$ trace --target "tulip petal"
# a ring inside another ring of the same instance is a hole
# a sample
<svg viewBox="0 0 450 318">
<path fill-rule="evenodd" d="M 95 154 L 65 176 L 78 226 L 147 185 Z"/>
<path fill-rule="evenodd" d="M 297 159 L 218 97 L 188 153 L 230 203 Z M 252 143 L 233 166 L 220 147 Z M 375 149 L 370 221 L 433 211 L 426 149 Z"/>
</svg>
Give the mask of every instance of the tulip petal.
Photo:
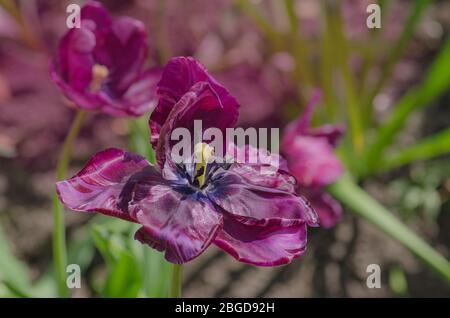
<svg viewBox="0 0 450 318">
<path fill-rule="evenodd" d="M 168 118 L 173 108 L 184 95 L 191 90 L 196 83 L 203 82 L 209 83 L 212 89 L 215 93 L 223 109 L 223 116 L 219 118 L 214 118 L 215 122 L 222 127 L 233 127 L 237 121 L 239 105 L 233 96 L 207 72 L 204 66 L 191 57 L 177 57 L 171 59 L 165 67 L 161 80 L 158 84 L 158 94 L 160 98 L 158 105 L 150 118 L 151 138 L 152 144 L 156 147 L 160 129 Z"/>
<path fill-rule="evenodd" d="M 212 180 L 210 187 L 206 189 L 209 199 L 221 208 L 233 215 L 252 218 L 258 220 L 275 218 L 280 219 L 284 219 L 284 222 L 290 222 L 292 225 L 305 222 L 311 226 L 318 226 L 318 219 L 316 213 L 305 199 L 295 194 L 275 188 L 271 188 L 255 185 L 248 182 L 242 177 L 230 171 L 215 176 L 216 180 Z"/>
<path fill-rule="evenodd" d="M 283 149 L 288 150 L 298 135 L 299 136 L 322 137 L 327 139 L 330 144 L 334 147 L 336 146 L 339 140 L 345 132 L 345 126 L 340 124 L 332 125 L 324 125 L 319 127 L 311 128 L 311 121 L 313 112 L 319 100 L 321 95 L 320 91 L 316 91 L 313 95 L 309 103 L 301 116 L 286 127 L 283 138 Z"/>
<path fill-rule="evenodd" d="M 120 204 L 122 192 L 125 185 L 131 176 L 141 171 L 147 167 L 151 167 L 147 161 L 141 156 L 134 154 L 125 152 L 119 149 L 111 148 L 104 151 L 97 153 L 85 166 L 80 172 L 70 179 L 58 182 L 56 186 L 59 197 L 62 203 L 69 208 L 76 211 L 85 212 L 97 212 L 133 221 L 127 210 L 127 204 Z"/>
<path fill-rule="evenodd" d="M 343 174 L 343 167 L 341 163 L 334 153 L 334 149 L 325 138 L 320 138 L 304 136 L 297 136 L 287 151 L 286 149 L 286 155 L 289 165 L 290 170 L 297 180 L 299 184 L 307 187 L 320 188 L 336 181 Z"/>
<path fill-rule="evenodd" d="M 118 98 L 124 94 L 139 75 L 146 58 L 148 49 L 146 28 L 142 22 L 132 18 L 126 17 L 118 17 L 114 21 L 108 34 L 99 39 L 95 52 L 95 58 L 100 64 L 104 65 L 108 68 L 110 73 L 105 84 L 105 91 L 113 98 Z"/>
<path fill-rule="evenodd" d="M 275 188 L 289 192 L 295 193 L 296 179 L 289 173 L 286 160 L 278 154 L 269 153 L 267 150 L 256 148 L 250 145 L 246 145 L 243 147 L 237 147 L 234 143 L 229 143 L 227 150 L 227 156 L 232 156 L 234 164 L 232 164 L 229 170 L 245 178 L 247 182 L 252 184 L 270 188 Z"/>
<path fill-rule="evenodd" d="M 156 85 L 160 78 L 161 74 L 161 68 L 151 68 L 139 75 L 119 100 L 116 100 L 109 97 L 105 97 L 107 101 L 102 109 L 104 112 L 116 116 L 140 116 L 147 112 L 152 112 L 157 103 L 157 97 L 155 93 Z"/>
<path fill-rule="evenodd" d="M 204 251 L 210 244 L 222 226 L 222 217 L 206 199 L 201 199 L 185 194 L 181 191 L 174 190 L 171 186 L 165 185 L 150 185 L 146 188 L 144 184 L 141 184 L 136 191 L 140 193 L 129 206 L 130 212 L 133 216 L 143 227 L 136 234 L 136 239 L 148 245 L 161 251 L 165 250 L 165 256 L 168 261 L 179 264 L 184 263 L 196 257 Z M 145 193 L 143 197 L 140 196 Z"/>
<path fill-rule="evenodd" d="M 92 55 L 96 44 L 96 39 L 94 33 L 90 30 L 86 28 L 72 29 L 60 40 L 59 51 L 58 58 L 50 63 L 50 73 L 53 81 L 60 87 L 62 91 L 67 97 L 75 102 L 78 106 L 89 109 L 95 109 L 102 103 L 97 94 L 92 93 L 88 90 L 92 80 L 92 69 L 94 62 Z"/>
<path fill-rule="evenodd" d="M 214 243 L 239 261 L 260 266 L 275 266 L 289 263 L 295 258 L 303 254 L 306 249 L 307 237 L 307 228 L 306 223 L 302 222 L 294 224 L 287 223 L 282 219 L 266 219 L 258 221 L 224 213 L 224 228 L 215 238 Z"/>
<path fill-rule="evenodd" d="M 295 120 L 288 125 L 285 129 L 283 137 L 283 147 L 287 148 L 297 136 L 302 135 L 307 135 L 310 128 L 311 119 L 312 117 L 313 111 L 319 100 L 321 95 L 320 91 L 316 91 L 313 95 L 309 103 L 303 113 Z"/>
<path fill-rule="evenodd" d="M 331 146 L 336 147 L 339 141 L 342 137 L 346 131 L 346 127 L 343 125 L 335 124 L 337 125 L 323 125 L 319 127 L 311 128 L 308 131 L 308 136 L 319 138 L 326 138 L 326 139 Z"/>
<path fill-rule="evenodd" d="M 171 140 L 171 134 L 175 128 L 186 128 L 191 134 L 191 138 L 194 138 L 194 120 L 201 120 L 203 131 L 211 127 L 221 129 L 223 132 L 234 120 L 223 106 L 216 92 L 209 82 L 198 82 L 192 86 L 190 90 L 175 104 L 170 113 L 161 127 L 158 136 L 159 139 L 156 148 L 156 154 L 159 165 L 162 167 L 171 148 L 177 141 Z"/>
<path fill-rule="evenodd" d="M 305 197 L 309 200 L 311 204 L 317 213 L 319 218 L 321 227 L 327 228 L 331 228 L 335 226 L 342 218 L 343 212 L 342 207 L 339 202 L 335 200 L 332 196 L 325 192 L 321 191 L 314 190 L 312 191 L 307 191 L 304 193 Z"/>
<path fill-rule="evenodd" d="M 87 19 L 95 23 L 94 30 L 98 31 L 109 28 L 112 22 L 112 20 L 106 8 L 99 2 L 91 1 L 84 5 L 81 10 L 80 15 L 83 28 L 84 27 L 83 22 L 86 23 Z"/>
</svg>

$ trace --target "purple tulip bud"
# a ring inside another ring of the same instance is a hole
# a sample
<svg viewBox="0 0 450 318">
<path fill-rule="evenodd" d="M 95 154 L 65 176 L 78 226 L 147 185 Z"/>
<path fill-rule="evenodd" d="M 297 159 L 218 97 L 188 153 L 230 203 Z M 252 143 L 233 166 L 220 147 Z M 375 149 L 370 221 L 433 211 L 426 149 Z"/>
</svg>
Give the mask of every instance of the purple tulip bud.
<svg viewBox="0 0 450 318">
<path fill-rule="evenodd" d="M 345 131 L 345 127 L 341 125 L 326 125 L 311 129 L 310 124 L 313 110 L 320 96 L 320 92 L 316 92 L 311 101 L 305 110 L 302 116 L 287 126 L 282 141 L 282 150 L 286 157 L 290 171 L 298 181 L 300 193 L 304 194 L 310 201 L 317 212 L 322 226 L 327 227 L 334 226 L 339 220 L 342 214 L 342 210 L 338 203 L 329 196 L 321 191 L 322 188 L 336 181 L 343 173 L 343 167 L 340 161 L 334 153 L 334 149 L 338 141 Z"/>
</svg>

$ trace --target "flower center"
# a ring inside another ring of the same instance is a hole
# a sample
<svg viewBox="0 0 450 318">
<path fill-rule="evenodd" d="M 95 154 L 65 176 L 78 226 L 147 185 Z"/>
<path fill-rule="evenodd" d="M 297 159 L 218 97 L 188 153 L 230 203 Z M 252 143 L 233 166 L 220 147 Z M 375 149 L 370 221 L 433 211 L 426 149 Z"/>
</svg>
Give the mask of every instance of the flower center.
<svg viewBox="0 0 450 318">
<path fill-rule="evenodd" d="M 93 75 L 92 80 L 90 86 L 90 90 L 93 92 L 99 91 L 105 78 L 109 75 L 109 71 L 107 67 L 104 66 L 99 64 L 95 64 L 92 69 L 92 73 Z"/>
<path fill-rule="evenodd" d="M 195 180 L 197 180 L 199 187 L 203 186 L 205 182 L 206 170 L 208 164 L 210 160 L 214 155 L 214 148 L 205 143 L 197 143 L 194 148 L 195 163 Z"/>
</svg>

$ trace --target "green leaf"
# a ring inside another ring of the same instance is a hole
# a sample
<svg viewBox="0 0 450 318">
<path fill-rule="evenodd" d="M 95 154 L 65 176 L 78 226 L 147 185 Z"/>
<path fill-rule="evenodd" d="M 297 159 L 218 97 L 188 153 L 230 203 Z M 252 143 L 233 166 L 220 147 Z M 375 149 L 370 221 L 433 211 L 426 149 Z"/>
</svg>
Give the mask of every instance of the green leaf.
<svg viewBox="0 0 450 318">
<path fill-rule="evenodd" d="M 408 295 L 408 285 L 407 280 L 405 274 L 402 269 L 396 266 L 389 271 L 389 285 L 392 291 L 398 296 L 403 297 Z"/>
<path fill-rule="evenodd" d="M 79 232 L 76 233 L 77 235 L 69 241 L 68 248 L 68 264 L 78 264 L 80 267 L 82 272 L 88 268 L 92 262 L 95 252 L 95 245 L 92 237 L 89 232 L 90 226 L 86 226 L 81 228 Z"/>
<path fill-rule="evenodd" d="M 115 261 L 115 257 L 109 249 L 109 234 L 105 227 L 103 226 L 97 225 L 93 225 L 91 229 L 91 234 L 95 245 L 104 259 L 108 265 L 113 265 Z"/>
<path fill-rule="evenodd" d="M 141 118 L 130 121 L 130 135 L 129 142 L 131 150 L 139 153 L 144 156 L 148 159 L 150 163 L 155 163 L 155 154 L 152 147 L 150 143 L 150 135 L 149 131 L 148 122 L 143 115 Z"/>
<path fill-rule="evenodd" d="M 144 294 L 148 297 L 168 297 L 169 287 L 168 282 L 169 284 L 170 271 L 171 265 L 164 259 L 164 255 L 162 253 L 145 246 L 143 250 L 143 254 L 142 271 L 144 279 L 144 283 L 143 290 Z"/>
<path fill-rule="evenodd" d="M 422 260 L 427 265 L 432 269 L 439 274 L 450 284 L 450 263 L 440 254 L 429 245 L 421 238 L 396 218 L 384 207 L 374 199 L 356 184 L 347 175 L 328 187 L 327 189 L 337 200 L 341 202 L 357 215 L 371 223 L 388 235 L 402 244 Z"/>
<path fill-rule="evenodd" d="M 92 227 L 92 233 L 93 239 L 98 249 L 106 261 L 108 271 L 105 282 L 101 291 L 102 296 L 107 297 L 137 297 L 141 288 L 142 280 L 141 270 L 139 272 L 139 265 L 140 261 L 139 256 L 134 253 L 133 248 L 129 245 L 130 227 L 123 233 L 114 232 L 115 222 L 108 222 L 101 225 L 94 224 Z M 107 225 L 112 225 L 112 230 Z"/>
<path fill-rule="evenodd" d="M 396 135 L 403 127 L 412 112 L 427 105 L 447 91 L 450 86 L 450 50 L 450 39 L 448 39 L 431 66 L 424 80 L 420 86 L 412 90 L 408 93 L 398 102 L 388 120 L 380 127 L 373 140 L 364 157 L 365 165 L 368 171 L 364 171 L 366 174 L 374 171 L 380 163 L 380 159 L 385 150 L 394 140 Z"/>
<path fill-rule="evenodd" d="M 2 282 L 12 294 L 18 297 L 30 297 L 31 284 L 28 279 L 28 273 L 26 265 L 14 256 L 11 252 L 7 243 L 8 242 L 0 226 L 0 282 Z"/>
<path fill-rule="evenodd" d="M 141 273 L 137 269 L 139 266 L 137 259 L 132 254 L 125 250 L 121 250 L 117 256 L 117 260 L 111 268 L 110 268 L 103 292 L 103 296 L 116 298 L 118 297 L 129 298 L 133 298 L 137 297 L 141 286 Z"/>
<path fill-rule="evenodd" d="M 397 167 L 418 161 L 431 159 L 442 155 L 450 153 L 450 127 L 444 130 L 422 140 L 407 148 L 400 150 L 383 161 L 379 169 L 383 171 L 390 170 Z"/>
</svg>

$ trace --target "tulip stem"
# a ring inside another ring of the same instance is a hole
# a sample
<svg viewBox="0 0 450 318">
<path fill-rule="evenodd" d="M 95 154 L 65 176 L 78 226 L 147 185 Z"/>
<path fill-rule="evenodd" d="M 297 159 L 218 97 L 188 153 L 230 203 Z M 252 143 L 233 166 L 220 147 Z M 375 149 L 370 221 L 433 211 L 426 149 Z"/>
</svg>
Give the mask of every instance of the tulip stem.
<svg viewBox="0 0 450 318">
<path fill-rule="evenodd" d="M 182 265 L 176 264 L 174 264 L 172 268 L 171 279 L 169 297 L 174 298 L 181 298 L 182 296 Z"/>
<path fill-rule="evenodd" d="M 66 277 L 67 255 L 65 237 L 65 226 L 63 208 L 55 191 L 53 195 L 53 255 L 54 267 L 56 275 L 59 296 L 64 298 L 69 297 L 69 291 L 66 282 Z M 60 153 L 56 169 L 56 181 L 62 180 L 65 176 L 70 160 L 73 144 L 80 130 L 83 121 L 86 115 L 85 110 L 79 110 L 73 121 L 65 140 Z"/>
<path fill-rule="evenodd" d="M 450 264 L 447 259 L 429 245 L 421 238 L 391 214 L 389 211 L 351 180 L 349 176 L 345 176 L 328 187 L 328 191 L 337 199 L 352 210 L 353 213 L 365 219 L 402 244 L 422 260 L 422 261 L 439 274 L 450 284 Z"/>
</svg>

